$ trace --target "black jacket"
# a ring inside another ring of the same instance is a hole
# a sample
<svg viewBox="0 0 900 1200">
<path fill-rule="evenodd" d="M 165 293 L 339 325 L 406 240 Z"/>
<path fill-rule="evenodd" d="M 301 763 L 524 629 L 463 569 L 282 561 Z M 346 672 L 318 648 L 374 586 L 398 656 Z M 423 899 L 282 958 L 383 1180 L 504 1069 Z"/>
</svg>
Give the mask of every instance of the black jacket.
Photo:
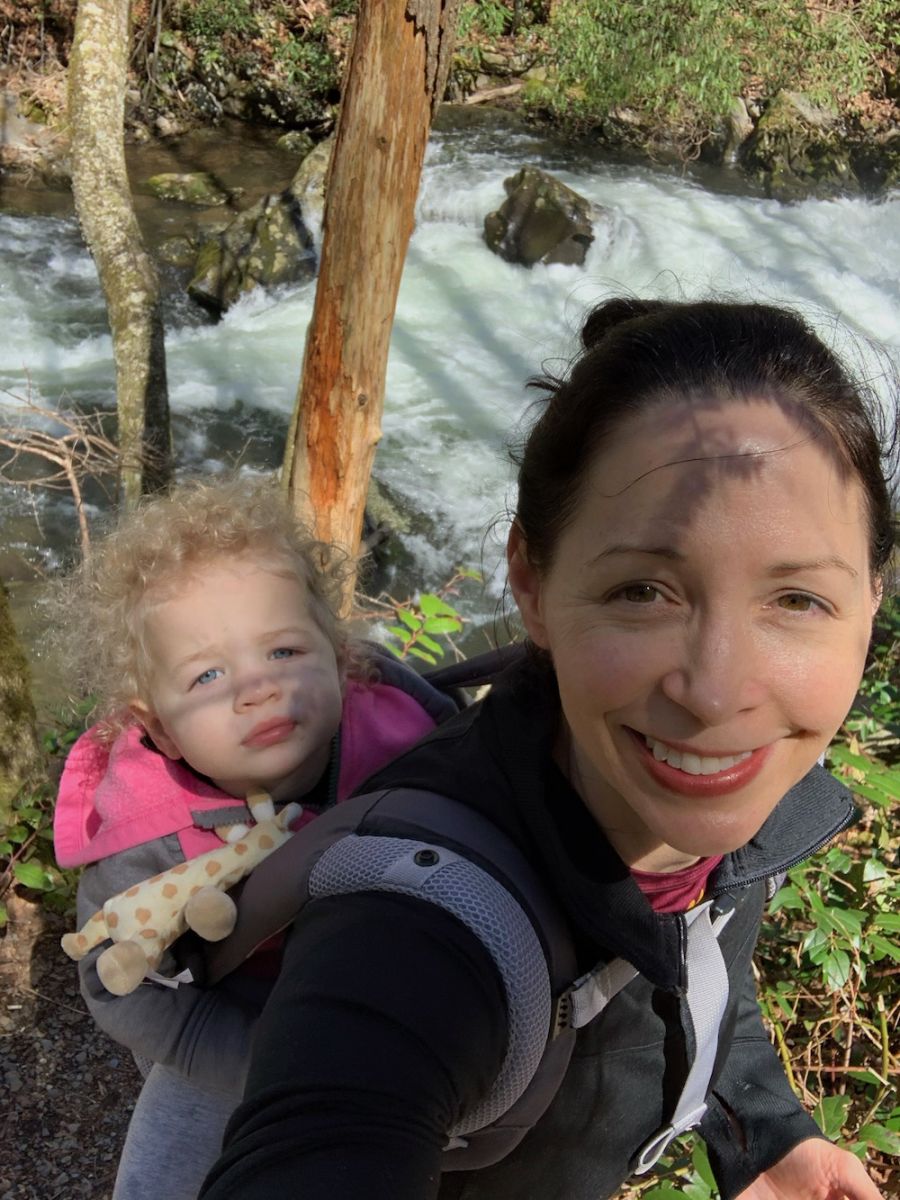
<svg viewBox="0 0 900 1200">
<path fill-rule="evenodd" d="M 503 1056 L 506 1008 L 493 964 L 471 934 L 445 913 L 406 898 L 366 895 L 310 903 L 289 939 L 282 976 L 263 1020 L 246 1099 L 231 1126 L 226 1152 L 204 1197 L 301 1197 L 305 1200 L 428 1200 L 596 1200 L 614 1193 L 628 1175 L 633 1154 L 671 1115 L 693 1052 L 684 1006 L 683 918 L 655 913 L 551 757 L 560 710 L 551 678 L 528 665 L 507 672 L 484 702 L 449 722 L 367 784 L 367 790 L 398 786 L 437 790 L 479 810 L 511 837 L 531 861 L 569 918 L 581 968 L 615 957 L 628 958 L 642 973 L 580 1034 L 566 1078 L 550 1108 L 516 1151 L 493 1168 L 439 1175 L 443 1132 L 485 1091 Z M 799 862 L 850 822 L 853 811 L 846 790 L 817 768 L 784 798 L 754 841 L 724 859 L 708 884 L 711 894 L 731 897 L 736 911 L 719 941 L 729 969 L 731 992 L 708 1111 L 701 1128 L 723 1196 L 732 1197 L 798 1142 L 819 1132 L 794 1097 L 762 1027 L 750 965 L 770 878 Z"/>
</svg>

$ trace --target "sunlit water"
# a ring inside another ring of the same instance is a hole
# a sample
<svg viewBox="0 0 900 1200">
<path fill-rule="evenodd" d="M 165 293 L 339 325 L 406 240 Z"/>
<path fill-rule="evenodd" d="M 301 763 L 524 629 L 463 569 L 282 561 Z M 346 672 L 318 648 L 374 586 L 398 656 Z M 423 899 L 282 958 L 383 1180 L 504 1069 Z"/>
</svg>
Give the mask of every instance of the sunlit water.
<svg viewBox="0 0 900 1200">
<path fill-rule="evenodd" d="M 438 586 L 457 565 L 484 566 L 493 583 L 472 604 L 476 619 L 491 619 L 500 584 L 496 567 L 502 522 L 485 541 L 484 533 L 511 499 L 511 473 L 504 450 L 530 402 L 523 383 L 544 364 L 559 366 L 575 351 L 577 330 L 586 310 L 601 297 L 624 291 L 641 296 L 721 296 L 797 304 L 844 349 L 847 335 L 834 327 L 834 314 L 851 334 L 875 340 L 900 357 L 900 198 L 876 204 L 851 199 L 786 206 L 765 199 L 713 193 L 678 175 L 607 164 L 507 129 L 501 135 L 438 133 L 429 149 L 393 332 L 381 445 L 375 473 L 413 516 L 413 528 L 401 537 L 403 567 L 391 587 L 402 594 L 414 580 Z M 269 294 L 257 293 L 241 302 L 217 325 L 204 324 L 180 301 L 169 305 L 168 366 L 172 407 L 179 419 L 180 456 L 189 469 L 216 464 L 243 451 L 246 462 L 274 465 L 295 394 L 313 284 Z M 0 386 L 20 395 L 27 389 L 50 405 L 75 402 L 113 405 L 113 359 L 95 272 L 71 219 L 0 216 Z M 487 250 L 481 234 L 484 215 L 503 202 L 503 180 L 527 161 L 543 165 L 604 210 L 585 267 L 524 268 L 506 264 Z M 853 350 L 875 374 L 884 367 L 862 342 Z"/>
</svg>

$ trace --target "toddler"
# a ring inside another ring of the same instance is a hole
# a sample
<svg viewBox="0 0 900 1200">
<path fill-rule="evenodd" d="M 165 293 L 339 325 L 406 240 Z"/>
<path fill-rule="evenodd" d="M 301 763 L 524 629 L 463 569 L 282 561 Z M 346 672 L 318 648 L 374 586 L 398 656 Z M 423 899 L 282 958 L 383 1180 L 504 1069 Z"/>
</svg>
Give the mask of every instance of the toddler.
<svg viewBox="0 0 900 1200">
<path fill-rule="evenodd" d="M 298 526 L 274 485 L 237 479 L 183 485 L 145 503 L 103 542 L 66 587 L 68 655 L 79 686 L 97 697 L 99 722 L 75 743 L 62 776 L 54 826 L 57 859 L 64 868 L 86 864 L 77 895 L 79 926 L 112 895 L 158 872 L 222 844 L 217 829 L 249 820 L 246 795 L 262 787 L 279 807 L 296 800 L 304 806 L 295 828 L 346 796 L 366 778 L 455 710 L 455 705 L 409 669 L 348 636 L 336 610 L 340 566 L 333 553 Z M 260 952 L 237 974 L 210 988 L 148 980 L 127 996 L 113 996 L 100 984 L 95 965 L 101 946 L 79 963 L 82 993 L 98 1026 L 133 1052 L 146 1075 L 120 1163 L 113 1200 L 191 1200 L 218 1154 L 225 1125 L 241 1095 L 253 1028 L 278 968 L 277 952 Z M 180 967 L 170 951 L 158 968 L 160 976 L 173 977 Z"/>
</svg>

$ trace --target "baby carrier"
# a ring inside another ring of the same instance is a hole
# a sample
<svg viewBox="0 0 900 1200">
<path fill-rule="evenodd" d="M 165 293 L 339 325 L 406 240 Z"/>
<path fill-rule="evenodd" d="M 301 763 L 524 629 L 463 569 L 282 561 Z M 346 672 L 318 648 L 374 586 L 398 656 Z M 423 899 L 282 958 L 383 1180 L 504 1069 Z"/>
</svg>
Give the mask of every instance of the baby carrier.
<svg viewBox="0 0 900 1200">
<path fill-rule="evenodd" d="M 512 1151 L 547 1109 L 566 1073 L 578 1030 L 594 1019 L 639 972 L 624 959 L 614 959 L 578 977 L 574 950 L 564 917 L 520 849 L 480 813 L 436 792 L 405 788 L 392 788 L 352 798 L 324 813 L 273 854 L 233 893 L 238 902 L 238 923 L 229 938 L 206 948 L 206 983 L 214 983 L 233 970 L 267 937 L 290 924 L 308 900 L 359 891 L 387 891 L 434 903 L 464 923 L 488 949 L 503 984 L 507 1005 L 508 1041 L 505 1059 L 489 1093 L 449 1134 L 441 1169 L 466 1170 L 492 1165 Z M 649 1170 L 676 1136 L 701 1122 L 716 1055 L 719 1028 L 728 998 L 727 970 L 716 939 L 732 913 L 725 897 L 699 905 L 686 914 L 687 1001 L 696 1051 L 671 1121 L 642 1147 L 632 1167 L 638 1174 Z M 430 674 L 429 681 L 443 691 L 488 681 L 520 651 L 493 654 Z"/>
</svg>

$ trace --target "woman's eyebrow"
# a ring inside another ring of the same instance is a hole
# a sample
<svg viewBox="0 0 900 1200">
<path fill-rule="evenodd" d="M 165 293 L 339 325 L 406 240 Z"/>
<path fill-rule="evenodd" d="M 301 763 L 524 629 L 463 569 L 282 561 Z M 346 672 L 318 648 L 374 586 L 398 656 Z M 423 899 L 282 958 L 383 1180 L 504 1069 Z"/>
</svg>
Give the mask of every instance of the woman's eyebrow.
<svg viewBox="0 0 900 1200">
<path fill-rule="evenodd" d="M 671 545 L 656 546 L 652 545 L 642 545 L 635 543 L 617 543 L 607 547 L 598 553 L 592 561 L 596 562 L 615 555 L 632 555 L 637 554 L 660 557 L 672 560 L 683 561 L 686 556 Z"/>
<path fill-rule="evenodd" d="M 858 578 L 859 573 L 851 564 L 838 555 L 831 555 L 821 558 L 797 561 L 788 561 L 775 564 L 769 571 L 770 576 L 780 576 L 809 571 L 836 568 L 845 572 L 854 579 Z"/>
</svg>

